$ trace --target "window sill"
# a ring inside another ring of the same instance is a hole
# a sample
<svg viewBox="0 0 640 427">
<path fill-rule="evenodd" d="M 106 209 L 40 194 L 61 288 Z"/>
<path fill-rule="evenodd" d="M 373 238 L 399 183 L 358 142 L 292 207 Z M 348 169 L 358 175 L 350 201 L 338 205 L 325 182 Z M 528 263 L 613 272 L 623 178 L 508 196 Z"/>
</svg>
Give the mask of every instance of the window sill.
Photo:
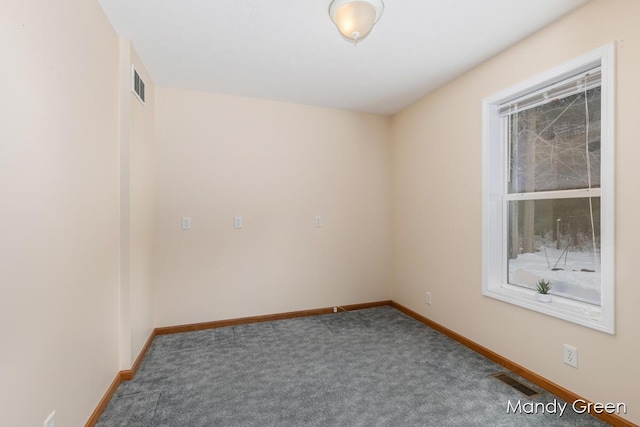
<svg viewBox="0 0 640 427">
<path fill-rule="evenodd" d="M 601 308 L 590 304 L 575 301 L 555 295 L 553 295 L 551 302 L 541 302 L 536 300 L 534 291 L 508 285 L 507 285 L 482 290 L 483 295 L 512 304 L 587 327 L 611 334 L 614 334 L 612 322 L 606 322 L 603 315 Z"/>
</svg>

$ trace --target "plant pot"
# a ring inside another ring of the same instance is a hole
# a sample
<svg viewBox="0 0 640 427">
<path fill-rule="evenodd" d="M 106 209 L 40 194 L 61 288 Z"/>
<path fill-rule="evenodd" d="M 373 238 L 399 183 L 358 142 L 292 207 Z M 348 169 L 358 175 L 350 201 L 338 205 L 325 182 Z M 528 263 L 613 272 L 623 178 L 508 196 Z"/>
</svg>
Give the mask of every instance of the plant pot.
<svg viewBox="0 0 640 427">
<path fill-rule="evenodd" d="M 547 303 L 552 301 L 552 295 L 548 294 L 544 294 L 536 293 L 535 296 L 536 300 L 538 301 Z"/>
</svg>

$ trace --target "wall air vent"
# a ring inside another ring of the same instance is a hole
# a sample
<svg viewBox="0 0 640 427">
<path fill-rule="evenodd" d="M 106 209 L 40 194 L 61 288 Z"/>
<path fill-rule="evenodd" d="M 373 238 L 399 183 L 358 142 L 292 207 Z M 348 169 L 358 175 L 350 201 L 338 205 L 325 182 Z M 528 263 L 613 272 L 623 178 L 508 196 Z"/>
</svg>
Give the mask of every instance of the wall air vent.
<svg viewBox="0 0 640 427">
<path fill-rule="evenodd" d="M 145 103 L 145 84 L 138 73 L 136 69 L 132 65 L 132 91 L 144 106 Z"/>
</svg>

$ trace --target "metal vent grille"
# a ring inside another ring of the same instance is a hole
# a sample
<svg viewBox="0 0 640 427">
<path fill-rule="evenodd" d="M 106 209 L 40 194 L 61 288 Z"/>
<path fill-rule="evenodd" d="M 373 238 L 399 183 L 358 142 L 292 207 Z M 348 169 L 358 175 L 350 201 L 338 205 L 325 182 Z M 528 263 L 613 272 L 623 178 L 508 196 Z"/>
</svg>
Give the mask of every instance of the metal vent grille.
<svg viewBox="0 0 640 427">
<path fill-rule="evenodd" d="M 539 392 L 536 391 L 506 374 L 504 373 L 498 373 L 491 375 L 495 378 L 499 380 L 517 390 L 524 394 L 528 397 L 539 395 Z"/>
<path fill-rule="evenodd" d="M 145 84 L 136 70 L 132 67 L 132 89 L 140 101 L 144 104 L 145 102 Z"/>
</svg>

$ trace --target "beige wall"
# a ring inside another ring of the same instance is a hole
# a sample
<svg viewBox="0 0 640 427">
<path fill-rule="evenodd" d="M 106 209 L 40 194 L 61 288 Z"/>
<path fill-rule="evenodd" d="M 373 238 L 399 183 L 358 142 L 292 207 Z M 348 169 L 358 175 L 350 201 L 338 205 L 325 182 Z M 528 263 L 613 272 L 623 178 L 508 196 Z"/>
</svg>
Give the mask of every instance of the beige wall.
<svg viewBox="0 0 640 427">
<path fill-rule="evenodd" d="M 118 238 L 119 234 L 118 197 L 118 38 L 95 1 L 3 1 L 0 10 L 0 198 L 0 424 L 8 426 L 40 426 L 51 411 L 56 410 L 58 426 L 82 426 L 114 378 L 118 368 Z"/>
<path fill-rule="evenodd" d="M 128 40 L 120 39 L 120 60 L 119 64 L 120 82 L 120 190 L 121 237 L 120 304 L 120 369 L 130 369 L 153 330 L 153 259 L 155 195 L 155 92 L 153 83 L 144 65 Z M 145 104 L 143 105 L 131 90 L 132 63 L 145 83 Z"/>
<path fill-rule="evenodd" d="M 154 328 L 153 301 L 153 270 L 155 203 L 155 92 L 154 85 L 144 65 L 134 49 L 132 49 L 131 61 L 145 83 L 145 106 L 130 91 L 131 113 L 131 136 L 129 148 L 130 176 L 130 216 L 131 232 L 130 251 L 131 261 L 130 265 L 131 319 L 131 364 L 135 361 Z M 128 82 L 132 82 L 129 74 Z"/>
<path fill-rule="evenodd" d="M 637 161 L 640 156 L 640 129 L 637 125 L 637 95 L 640 91 L 640 28 L 637 24 L 640 2 L 632 0 L 595 1 L 499 55 L 400 113 L 392 118 L 393 234 L 393 299 L 525 367 L 593 401 L 626 403 L 630 412 L 625 416 L 636 423 L 640 422 L 640 396 L 636 385 L 640 378 L 636 357 L 640 350 L 640 312 L 636 307 L 640 297 L 636 274 L 637 250 L 640 234 L 637 218 L 640 202 L 636 186 L 640 179 Z M 613 336 L 481 296 L 482 146 L 481 102 L 483 98 L 610 42 L 615 42 L 617 59 L 616 122 L 616 335 Z M 562 361 L 563 342 L 579 348 L 579 370 L 565 365 Z M 432 291 L 433 305 L 424 305 L 424 291 Z"/>
<path fill-rule="evenodd" d="M 156 327 L 389 299 L 390 295 L 390 208 L 389 119 L 384 117 L 267 101 L 163 88 L 156 88 L 157 179 L 157 280 L 154 288 Z M 192 217 L 192 231 L 182 231 L 179 224 L 182 216 Z M 244 216 L 244 229 L 236 230 L 233 226 L 233 216 Z M 322 215 L 324 226 L 314 228 L 315 215 Z"/>
</svg>

